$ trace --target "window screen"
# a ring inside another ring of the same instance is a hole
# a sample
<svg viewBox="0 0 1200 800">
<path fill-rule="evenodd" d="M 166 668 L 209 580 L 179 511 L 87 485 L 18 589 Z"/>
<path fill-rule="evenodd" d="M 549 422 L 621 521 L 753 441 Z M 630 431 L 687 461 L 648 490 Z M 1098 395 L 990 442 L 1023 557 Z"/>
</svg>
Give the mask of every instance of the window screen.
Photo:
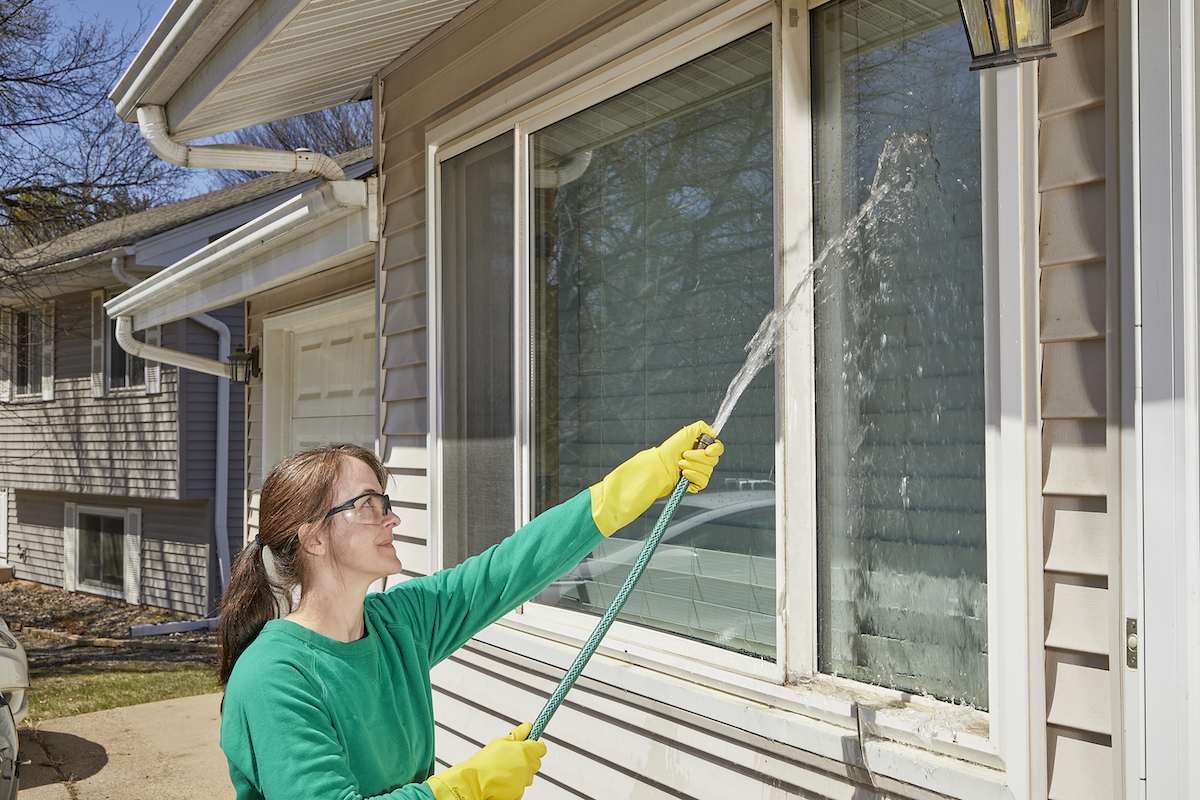
<svg viewBox="0 0 1200 800">
<path fill-rule="evenodd" d="M 515 516 L 514 353 L 513 154 L 512 136 L 508 133 L 441 164 L 442 242 L 442 412 L 443 520 L 446 564 L 455 564 L 497 542 L 513 531 Z"/>
<path fill-rule="evenodd" d="M 124 590 L 124 518 L 82 513 L 78 517 L 79 552 L 78 557 L 79 583 L 88 586 Z"/>
</svg>

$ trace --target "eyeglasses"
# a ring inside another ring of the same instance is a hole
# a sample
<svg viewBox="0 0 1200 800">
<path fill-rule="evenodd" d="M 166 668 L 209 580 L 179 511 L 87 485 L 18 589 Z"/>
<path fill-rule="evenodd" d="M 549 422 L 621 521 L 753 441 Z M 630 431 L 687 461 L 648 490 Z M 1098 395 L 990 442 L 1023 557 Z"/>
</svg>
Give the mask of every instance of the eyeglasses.
<svg viewBox="0 0 1200 800">
<path fill-rule="evenodd" d="M 374 492 L 366 492 L 333 508 L 327 513 L 326 518 L 330 517 L 339 512 L 343 512 L 348 521 L 369 524 L 376 524 L 382 521 L 392 510 L 391 500 L 387 495 Z"/>
</svg>

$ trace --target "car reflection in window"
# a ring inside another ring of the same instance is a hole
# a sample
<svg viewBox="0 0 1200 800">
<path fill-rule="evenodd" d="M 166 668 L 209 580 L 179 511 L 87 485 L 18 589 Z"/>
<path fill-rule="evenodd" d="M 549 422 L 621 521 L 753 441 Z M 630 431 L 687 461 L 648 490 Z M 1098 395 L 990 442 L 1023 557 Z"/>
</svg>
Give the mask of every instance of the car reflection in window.
<svg viewBox="0 0 1200 800">
<path fill-rule="evenodd" d="M 620 619 L 695 638 L 732 649 L 773 659 L 775 652 L 775 584 L 776 518 L 774 485 L 769 481 L 743 481 L 738 489 L 686 495 L 641 578 L 620 615 Z M 666 502 L 660 499 L 644 516 L 600 545 L 591 555 L 541 594 L 538 601 L 601 615 L 608 608 L 638 557 Z"/>
</svg>

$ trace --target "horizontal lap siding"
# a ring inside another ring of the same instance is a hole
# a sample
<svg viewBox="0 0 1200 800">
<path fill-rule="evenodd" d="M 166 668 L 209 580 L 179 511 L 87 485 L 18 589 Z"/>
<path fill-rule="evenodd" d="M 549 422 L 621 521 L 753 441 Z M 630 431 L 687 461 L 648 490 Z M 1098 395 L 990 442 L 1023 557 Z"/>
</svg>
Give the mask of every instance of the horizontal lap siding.
<svg viewBox="0 0 1200 800">
<path fill-rule="evenodd" d="M 1113 192 L 1106 180 L 1110 150 L 1106 112 L 1112 100 L 1105 82 L 1104 3 L 1093 0 L 1084 18 L 1055 31 L 1056 58 L 1039 62 L 1039 180 L 1041 196 L 1039 316 L 1042 347 L 1041 395 L 1044 520 L 1043 524 L 1046 694 L 1047 796 L 1053 800 L 1102 800 L 1116 796 L 1120 758 L 1114 750 L 1119 690 L 1119 654 L 1111 652 L 1116 625 L 1114 587 L 1119 587 L 1115 496 L 1120 487 L 1110 485 L 1110 465 L 1116 454 L 1108 441 L 1109 421 L 1119 416 L 1111 390 L 1115 369 L 1109 337 L 1112 296 L 1109 225 Z"/>
<path fill-rule="evenodd" d="M 768 800 L 834 798 L 841 800 L 875 800 L 901 796 L 929 800 L 941 796 L 880 780 L 878 790 L 863 784 L 869 779 L 860 769 L 741 731 L 731 737 L 729 729 L 697 715 L 650 698 L 634 695 L 582 677 L 552 718 L 542 738 L 549 751 L 526 796 L 546 800 L 577 800 L 581 798 L 738 798 L 742 800 Z M 433 670 L 438 769 L 461 761 L 521 721 L 535 717 L 561 676 L 541 663 L 482 643 L 471 642 Z M 476 687 L 490 687 L 486 698 Z"/>
<path fill-rule="evenodd" d="M 63 586 L 64 523 L 66 503 L 119 510 L 134 507 L 142 510 L 142 533 L 140 599 L 142 605 L 168 609 L 187 614 L 203 615 L 209 612 L 210 597 L 207 591 L 210 562 L 212 521 L 207 502 L 146 500 L 126 497 L 23 491 L 10 492 L 9 525 L 9 557 L 16 577 L 55 586 Z"/>
<path fill-rule="evenodd" d="M 220 382 L 217 377 L 190 370 L 181 370 L 180 375 L 180 496 L 185 499 L 215 499 L 217 438 L 217 393 Z M 245 467 L 245 387 L 229 383 L 226 389 L 229 393 L 226 518 L 225 523 L 230 552 L 235 552 L 242 541 Z M 170 326 L 177 341 L 172 347 L 207 358 L 218 358 L 218 334 L 190 318 Z M 209 315 L 228 326 L 231 350 L 245 341 L 245 310 L 242 303 L 211 312 Z M 207 597 L 216 597 L 221 589 L 219 571 L 214 567 L 210 574 L 196 576 L 210 582 L 206 590 L 202 582 L 194 586 L 200 608 L 204 605 Z"/>
<path fill-rule="evenodd" d="M 56 300 L 55 325 L 55 399 L 0 404 L 0 486 L 37 491 L 71 491 L 93 494 L 126 494 L 140 498 L 173 497 L 178 495 L 178 371 L 171 367 L 162 369 L 162 392 L 148 397 L 141 388 L 110 391 L 106 398 L 92 398 L 90 384 L 90 310 L 88 294 L 76 294 Z"/>
</svg>

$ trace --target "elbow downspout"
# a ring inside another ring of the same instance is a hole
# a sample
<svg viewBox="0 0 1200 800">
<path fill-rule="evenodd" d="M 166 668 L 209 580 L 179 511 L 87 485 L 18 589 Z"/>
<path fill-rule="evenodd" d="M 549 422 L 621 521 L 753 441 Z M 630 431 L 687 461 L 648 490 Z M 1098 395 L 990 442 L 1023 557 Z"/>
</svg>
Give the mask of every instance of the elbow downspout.
<svg viewBox="0 0 1200 800">
<path fill-rule="evenodd" d="M 304 151 L 289 152 L 245 145 L 227 144 L 185 145 L 170 137 L 164 107 L 155 105 L 137 107 L 139 127 L 144 138 L 154 153 L 163 160 L 183 167 L 282 172 L 310 173 L 329 181 L 343 181 L 347 178 L 341 167 L 330 157 L 323 154 Z"/>
<path fill-rule="evenodd" d="M 222 594 L 229 582 L 231 565 L 227 523 L 229 475 L 228 464 L 229 442 L 230 388 L 228 360 L 231 348 L 231 336 L 227 325 L 208 314 L 197 314 L 191 318 L 218 334 L 218 362 L 165 348 L 147 345 L 133 338 L 131 317 L 126 316 L 117 318 L 117 340 L 122 348 L 133 355 L 160 362 L 195 369 L 194 364 L 182 362 L 201 361 L 224 369 L 220 372 L 209 369 L 200 371 L 215 375 L 218 379 L 217 390 L 217 424 L 215 492 L 214 505 L 215 529 Z M 131 287 L 140 282 L 124 271 L 123 258 L 117 255 L 112 261 L 112 271 L 117 278 Z"/>
</svg>

